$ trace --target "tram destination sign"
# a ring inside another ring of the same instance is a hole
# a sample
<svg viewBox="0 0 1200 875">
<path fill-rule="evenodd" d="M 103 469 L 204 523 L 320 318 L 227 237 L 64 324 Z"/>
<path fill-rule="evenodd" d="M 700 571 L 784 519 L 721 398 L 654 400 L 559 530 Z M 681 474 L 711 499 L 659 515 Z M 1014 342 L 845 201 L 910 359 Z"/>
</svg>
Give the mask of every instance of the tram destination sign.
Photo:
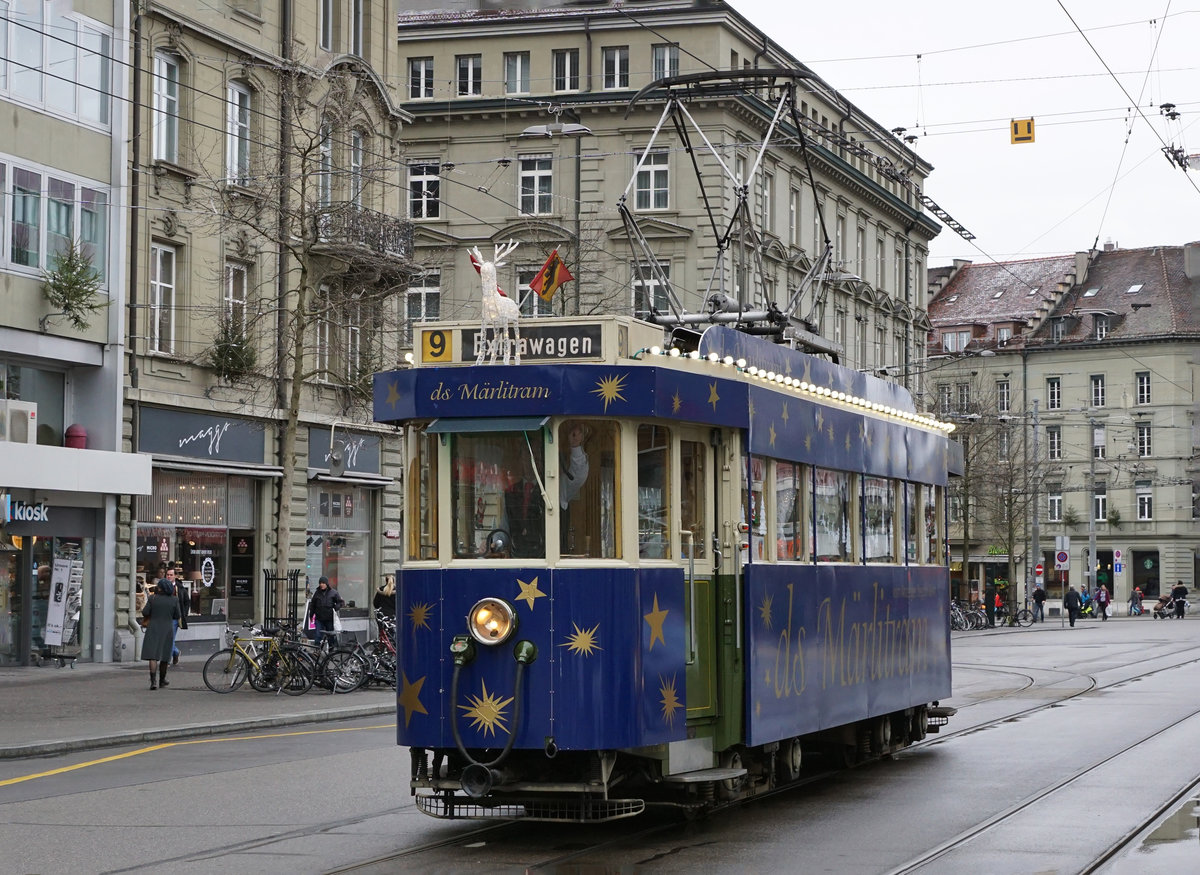
<svg viewBox="0 0 1200 875">
<path fill-rule="evenodd" d="M 576 361 L 599 360 L 603 354 L 601 324 L 580 324 L 556 325 L 548 320 L 538 320 L 538 324 L 522 323 L 519 351 L 522 362 L 571 360 Z M 421 329 L 421 362 L 427 364 L 475 363 L 486 340 L 483 332 L 476 328 L 448 330 L 437 328 Z M 497 354 L 497 362 L 503 355 Z"/>
</svg>

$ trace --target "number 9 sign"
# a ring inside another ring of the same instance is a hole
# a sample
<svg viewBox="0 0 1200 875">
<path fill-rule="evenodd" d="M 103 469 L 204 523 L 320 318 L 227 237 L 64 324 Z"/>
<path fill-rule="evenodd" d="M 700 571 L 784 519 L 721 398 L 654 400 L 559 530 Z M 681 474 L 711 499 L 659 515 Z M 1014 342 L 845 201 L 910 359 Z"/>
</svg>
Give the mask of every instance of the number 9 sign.
<svg viewBox="0 0 1200 875">
<path fill-rule="evenodd" d="M 453 360 L 452 337 L 451 333 L 440 329 L 422 330 L 422 362 L 441 363 Z"/>
</svg>

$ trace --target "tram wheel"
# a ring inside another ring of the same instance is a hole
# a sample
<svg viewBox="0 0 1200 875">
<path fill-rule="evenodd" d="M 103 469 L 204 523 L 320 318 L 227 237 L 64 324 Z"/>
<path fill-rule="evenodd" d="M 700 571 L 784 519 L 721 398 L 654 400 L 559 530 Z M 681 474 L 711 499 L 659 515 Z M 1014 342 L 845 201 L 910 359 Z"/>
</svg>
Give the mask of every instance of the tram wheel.
<svg viewBox="0 0 1200 875">
<path fill-rule="evenodd" d="M 870 746 L 872 755 L 879 755 L 890 746 L 892 737 L 890 717 L 885 715 L 874 719 L 871 726 Z"/>
<path fill-rule="evenodd" d="M 779 750 L 776 756 L 777 772 L 777 778 L 780 783 L 786 783 L 794 781 L 800 777 L 802 761 L 802 752 L 801 743 L 799 737 L 781 742 Z"/>
<path fill-rule="evenodd" d="M 744 795 L 746 783 L 746 775 L 743 776 L 720 781 L 718 785 L 718 795 L 724 801 L 730 801 L 738 799 Z M 720 760 L 722 768 L 728 768 L 739 769 L 743 768 L 743 758 L 741 752 L 736 749 L 731 749 L 722 753 Z"/>
<path fill-rule="evenodd" d="M 915 742 L 923 739 L 927 736 L 928 718 L 928 714 L 925 705 L 914 709 L 911 719 L 910 730 L 910 739 Z"/>
</svg>

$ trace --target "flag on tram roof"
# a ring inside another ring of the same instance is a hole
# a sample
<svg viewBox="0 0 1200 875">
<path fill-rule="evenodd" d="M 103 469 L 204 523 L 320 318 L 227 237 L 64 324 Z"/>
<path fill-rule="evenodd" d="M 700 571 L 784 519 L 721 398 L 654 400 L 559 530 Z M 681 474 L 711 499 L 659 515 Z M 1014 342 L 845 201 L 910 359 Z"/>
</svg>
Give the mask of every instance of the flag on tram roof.
<svg viewBox="0 0 1200 875">
<path fill-rule="evenodd" d="M 550 301 L 555 293 L 561 285 L 573 279 L 565 264 L 560 257 L 556 248 L 550 255 L 538 273 L 529 284 L 530 289 L 537 293 L 543 300 Z"/>
</svg>

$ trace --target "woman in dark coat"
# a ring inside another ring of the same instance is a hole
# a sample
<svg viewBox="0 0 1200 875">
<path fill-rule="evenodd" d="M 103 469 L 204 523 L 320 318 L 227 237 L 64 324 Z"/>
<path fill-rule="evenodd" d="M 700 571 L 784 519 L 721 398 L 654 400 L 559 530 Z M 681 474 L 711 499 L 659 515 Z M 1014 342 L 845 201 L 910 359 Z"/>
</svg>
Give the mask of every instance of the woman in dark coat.
<svg viewBox="0 0 1200 875">
<path fill-rule="evenodd" d="M 150 690 L 156 690 L 160 684 L 164 688 L 169 685 L 166 676 L 172 656 L 175 623 L 181 616 L 178 598 L 174 593 L 174 588 L 166 580 L 159 580 L 154 594 L 150 596 L 142 610 L 142 615 L 150 619 L 142 643 L 142 657 L 150 663 Z"/>
<path fill-rule="evenodd" d="M 317 633 L 315 637 L 316 643 L 319 647 L 327 636 L 330 640 L 330 648 L 337 644 L 337 636 L 334 630 L 334 612 L 344 607 L 344 602 L 340 595 L 329 584 L 328 577 L 322 576 L 319 580 L 317 589 L 310 600 L 308 611 L 315 619 Z"/>
</svg>

